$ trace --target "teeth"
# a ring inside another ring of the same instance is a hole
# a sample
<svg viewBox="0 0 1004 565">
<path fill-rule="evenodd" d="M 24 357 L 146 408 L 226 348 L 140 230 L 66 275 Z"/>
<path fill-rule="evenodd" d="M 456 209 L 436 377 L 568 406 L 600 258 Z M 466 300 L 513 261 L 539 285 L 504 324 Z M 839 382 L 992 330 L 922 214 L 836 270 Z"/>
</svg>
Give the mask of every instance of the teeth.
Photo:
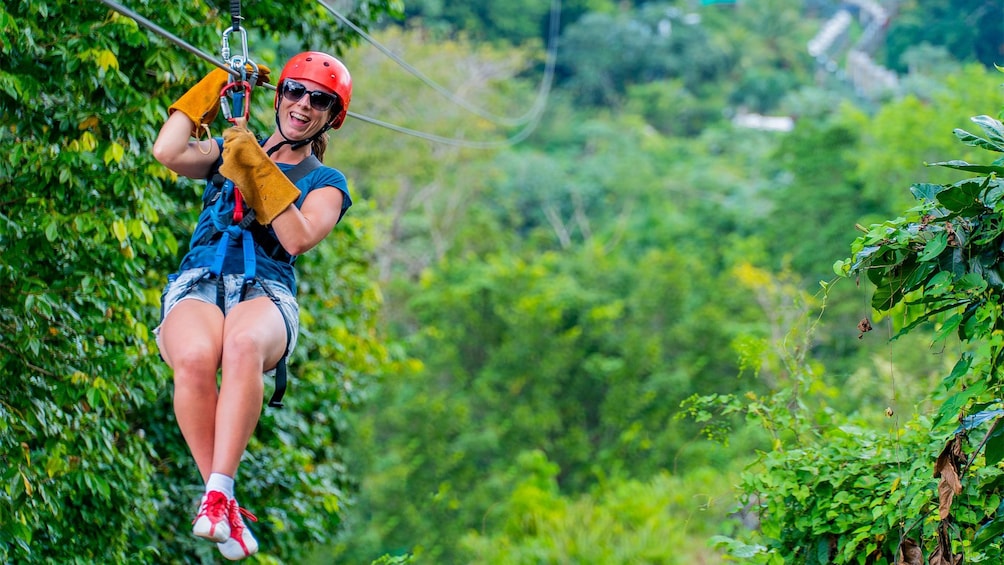
<svg viewBox="0 0 1004 565">
<path fill-rule="evenodd" d="M 310 119 L 306 116 L 295 112 L 291 112 L 291 117 L 292 117 L 298 120 L 304 121 L 308 121 Z"/>
</svg>

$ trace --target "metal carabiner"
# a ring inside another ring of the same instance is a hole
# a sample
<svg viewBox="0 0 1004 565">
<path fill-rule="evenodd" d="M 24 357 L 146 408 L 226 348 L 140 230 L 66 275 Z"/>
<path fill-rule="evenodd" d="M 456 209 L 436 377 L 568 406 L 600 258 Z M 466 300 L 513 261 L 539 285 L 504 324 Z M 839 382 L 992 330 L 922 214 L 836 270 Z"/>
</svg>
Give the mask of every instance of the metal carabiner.
<svg viewBox="0 0 1004 565">
<path fill-rule="evenodd" d="M 239 32 L 241 37 L 242 49 L 242 56 L 235 56 L 232 60 L 230 53 L 229 37 L 235 30 L 234 26 L 223 32 L 222 38 L 221 53 L 222 59 L 233 67 L 236 60 L 241 59 L 243 63 L 249 59 L 247 39 L 247 34 L 244 28 L 235 29 Z"/>
<path fill-rule="evenodd" d="M 236 117 L 243 117 L 246 121 L 249 117 L 250 109 L 251 85 L 247 80 L 239 80 L 227 84 L 220 93 L 221 109 L 226 120 L 234 123 Z"/>
<path fill-rule="evenodd" d="M 221 93 L 221 107 L 227 120 L 233 122 L 238 115 L 248 119 L 250 110 L 250 95 L 252 87 L 257 81 L 259 73 L 258 65 L 251 61 L 248 55 L 247 33 L 244 29 L 231 27 L 223 32 L 221 51 L 222 59 L 226 62 L 237 79 L 225 86 Z M 240 32 L 242 53 L 231 57 L 229 38 L 234 31 Z M 226 104 L 225 98 L 229 96 L 232 100 L 230 105 Z M 248 75 L 249 69 L 251 73 L 250 79 Z"/>
</svg>

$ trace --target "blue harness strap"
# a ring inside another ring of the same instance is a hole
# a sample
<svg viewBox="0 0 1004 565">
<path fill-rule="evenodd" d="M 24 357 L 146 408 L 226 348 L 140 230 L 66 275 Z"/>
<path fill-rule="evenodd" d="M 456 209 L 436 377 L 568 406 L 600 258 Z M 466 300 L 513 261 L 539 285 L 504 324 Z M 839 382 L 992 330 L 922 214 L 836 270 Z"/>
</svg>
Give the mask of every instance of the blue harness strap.
<svg viewBox="0 0 1004 565">
<path fill-rule="evenodd" d="M 220 196 L 216 202 L 217 210 L 223 208 L 221 212 L 213 215 L 214 228 L 222 234 L 217 244 L 213 262 L 209 272 L 217 278 L 217 304 L 220 309 L 225 312 L 225 287 L 223 275 L 223 269 L 230 241 L 240 239 L 242 243 L 244 266 L 244 282 L 241 292 L 240 300 L 244 300 L 248 286 L 254 283 L 256 276 L 256 269 L 255 243 L 252 233 L 247 229 L 254 219 L 253 212 L 245 215 L 237 213 L 237 202 L 233 191 L 237 190 L 232 181 L 226 180 L 222 187 Z M 239 223 L 232 223 L 229 219 L 241 216 Z M 228 208 L 233 201 L 234 211 L 230 212 Z"/>
</svg>

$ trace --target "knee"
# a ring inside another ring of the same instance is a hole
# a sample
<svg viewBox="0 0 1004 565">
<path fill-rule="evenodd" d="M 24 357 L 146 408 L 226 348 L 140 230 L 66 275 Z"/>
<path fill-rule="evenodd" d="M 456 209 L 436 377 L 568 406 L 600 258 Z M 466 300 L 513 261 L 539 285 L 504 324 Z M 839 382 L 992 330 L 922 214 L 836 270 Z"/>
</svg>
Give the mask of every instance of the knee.
<svg viewBox="0 0 1004 565">
<path fill-rule="evenodd" d="M 182 351 L 176 351 L 171 355 L 175 386 L 190 389 L 198 389 L 202 388 L 215 390 L 216 384 L 216 378 L 220 363 L 220 357 L 219 352 L 204 346 L 191 346 Z"/>
<path fill-rule="evenodd" d="M 223 350 L 223 365 L 229 365 L 235 363 L 241 364 L 252 363 L 260 365 L 264 362 L 264 345 L 259 338 L 255 334 L 247 332 L 237 332 L 226 339 Z"/>
</svg>

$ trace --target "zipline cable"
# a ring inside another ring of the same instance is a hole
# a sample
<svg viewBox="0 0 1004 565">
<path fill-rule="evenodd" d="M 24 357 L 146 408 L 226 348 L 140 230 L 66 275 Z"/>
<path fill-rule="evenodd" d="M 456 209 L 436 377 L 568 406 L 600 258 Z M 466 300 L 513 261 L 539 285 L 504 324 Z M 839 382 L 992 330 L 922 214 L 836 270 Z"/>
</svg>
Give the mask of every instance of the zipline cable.
<svg viewBox="0 0 1004 565">
<path fill-rule="evenodd" d="M 513 145 L 526 139 L 536 127 L 540 119 L 539 114 L 532 124 L 527 125 L 523 130 L 505 140 L 480 142 L 435 135 L 396 125 L 350 111 L 347 115 L 364 122 L 379 126 L 400 133 L 442 144 L 475 149 L 487 149 L 500 148 Z M 239 72 L 210 55 L 188 43 L 144 17 L 113 0 L 97 0 L 117 12 L 133 20 L 184 50 L 236 76 Z M 275 90 L 276 86 L 268 83 L 260 85 L 267 89 Z"/>
<path fill-rule="evenodd" d="M 463 139 L 446 137 L 428 133 L 392 124 L 373 118 L 348 112 L 351 116 L 362 121 L 401 133 L 438 143 L 457 147 L 477 149 L 496 149 L 514 145 L 526 139 L 534 130 L 539 120 L 528 126 L 516 134 L 503 140 L 493 141 L 474 141 Z"/>
<path fill-rule="evenodd" d="M 473 113 L 497 124 L 508 127 L 521 126 L 534 120 L 536 114 L 542 111 L 545 106 L 552 82 L 556 64 L 557 40 L 560 24 L 561 0 L 551 0 L 549 31 L 546 43 L 547 47 L 544 76 L 539 87 L 536 100 L 525 114 L 517 118 L 510 118 L 496 115 L 474 105 L 440 85 L 376 40 L 330 4 L 330 0 L 316 0 L 337 19 L 361 36 L 365 40 L 422 82 L 459 106 Z"/>
<path fill-rule="evenodd" d="M 201 58 L 224 70 L 236 75 L 238 73 L 225 64 L 188 43 L 137 13 L 112 0 L 97 0 L 102 3 L 123 15 L 133 20 L 168 40 L 184 50 Z M 276 88 L 271 85 L 264 85 L 267 87 Z"/>
</svg>

